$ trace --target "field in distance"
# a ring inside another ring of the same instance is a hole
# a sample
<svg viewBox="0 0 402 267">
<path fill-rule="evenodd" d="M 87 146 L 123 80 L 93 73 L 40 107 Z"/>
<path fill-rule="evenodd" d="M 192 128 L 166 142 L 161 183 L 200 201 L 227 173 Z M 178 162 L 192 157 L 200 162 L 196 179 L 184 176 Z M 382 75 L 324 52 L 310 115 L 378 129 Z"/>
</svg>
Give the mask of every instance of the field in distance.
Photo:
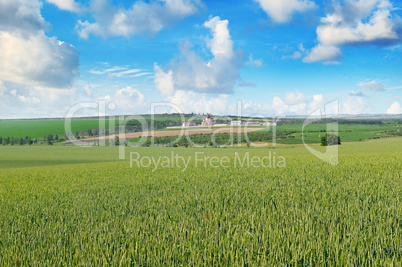
<svg viewBox="0 0 402 267">
<path fill-rule="evenodd" d="M 402 262 L 402 198 L 402 138 L 389 138 L 371 141 L 341 144 L 338 166 L 331 166 L 314 157 L 302 146 L 293 146 L 270 148 L 127 148 L 126 160 L 118 162 L 118 147 L 113 147 L 5 146 L 0 147 L 0 159 L 14 161 L 14 167 L 0 166 L 0 261 L 2 265 L 195 265 L 317 266 L 342 264 L 349 266 L 399 266 Z M 261 157 L 271 155 L 271 159 L 283 157 L 286 161 L 286 167 L 241 167 L 232 165 L 217 168 L 201 162 L 197 167 L 194 156 L 197 151 L 204 156 L 228 157 L 232 162 L 237 154 Z M 192 157 L 186 170 L 179 166 L 156 168 L 134 165 L 130 169 L 129 152 L 134 152 L 144 157 L 170 156 L 172 152 L 185 158 Z M 314 145 L 314 149 L 324 149 Z"/>
<path fill-rule="evenodd" d="M 51 136 L 51 142 L 62 144 L 66 141 L 64 125 L 64 119 L 38 119 L 36 120 L 0 120 L 0 137 L 4 138 L 9 137 L 15 137 L 15 144 L 19 144 L 17 138 L 24 138 L 25 145 L 27 142 L 26 136 L 34 139 L 37 144 L 46 144 L 46 136 Z M 342 142 L 350 142 L 381 138 L 402 135 L 402 121 L 396 118 L 394 119 L 346 119 L 340 120 L 338 124 L 339 134 Z M 275 127 L 271 126 L 247 126 L 247 130 L 242 131 L 252 132 L 256 131 L 265 132 L 278 132 L 277 144 L 302 144 L 303 140 L 307 143 L 319 143 L 322 135 L 326 132 L 327 128 L 324 120 L 322 124 L 313 124 L 307 125 L 303 130 L 303 119 L 283 119 L 280 124 Z M 96 118 L 77 118 L 72 120 L 72 134 L 88 141 L 96 140 L 100 134 L 99 125 L 99 120 Z M 160 114 L 155 118 L 155 125 L 157 126 L 154 136 L 177 136 L 180 132 L 180 128 L 173 129 L 169 127 L 181 125 L 181 119 L 178 115 Z M 150 135 L 142 132 L 141 125 L 135 124 L 128 124 L 126 131 L 127 133 L 127 139 L 134 139 L 146 135 Z M 201 133 L 208 134 L 215 130 L 219 133 L 230 132 L 229 127 L 211 128 L 193 127 L 195 128 L 187 128 L 190 134 L 195 133 Z M 105 135 L 111 138 L 115 138 L 113 134 L 109 135 L 109 133 L 118 132 L 117 121 L 106 119 L 106 124 Z M 149 125 L 150 123 L 150 117 L 144 115 Z M 59 135 L 56 140 L 52 139 L 57 135 Z M 114 125 L 113 130 L 108 126 Z M 237 127 L 233 127 L 236 133 Z"/>
</svg>

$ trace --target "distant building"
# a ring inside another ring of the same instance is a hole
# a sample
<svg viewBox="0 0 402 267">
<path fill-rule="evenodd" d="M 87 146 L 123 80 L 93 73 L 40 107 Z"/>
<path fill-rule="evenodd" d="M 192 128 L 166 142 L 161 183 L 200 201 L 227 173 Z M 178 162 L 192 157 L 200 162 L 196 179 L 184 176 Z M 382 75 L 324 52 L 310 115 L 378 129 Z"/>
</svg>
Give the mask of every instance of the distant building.
<svg viewBox="0 0 402 267">
<path fill-rule="evenodd" d="M 266 122 L 261 125 L 268 126 L 275 126 L 280 124 L 278 122 L 278 124 L 275 122 Z"/>
<path fill-rule="evenodd" d="M 183 127 L 192 127 L 196 126 L 196 123 L 192 121 L 187 121 L 183 123 L 182 126 Z"/>
<path fill-rule="evenodd" d="M 205 118 L 204 118 L 201 124 L 203 126 L 214 126 L 215 124 L 215 123 L 214 119 L 209 116 L 211 115 L 209 115 Z"/>
<path fill-rule="evenodd" d="M 229 125 L 230 126 L 241 126 L 242 125 L 242 121 L 240 120 L 236 121 L 231 121 Z"/>
<path fill-rule="evenodd" d="M 251 126 L 257 126 L 262 125 L 262 122 L 258 121 L 247 121 L 243 123 L 244 125 Z"/>
</svg>

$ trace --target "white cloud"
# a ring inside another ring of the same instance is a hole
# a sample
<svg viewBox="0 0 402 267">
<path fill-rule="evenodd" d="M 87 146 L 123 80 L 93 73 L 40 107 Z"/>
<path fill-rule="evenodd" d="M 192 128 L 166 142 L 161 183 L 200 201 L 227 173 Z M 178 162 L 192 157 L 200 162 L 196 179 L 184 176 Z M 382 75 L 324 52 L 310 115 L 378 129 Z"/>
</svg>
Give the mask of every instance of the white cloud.
<svg viewBox="0 0 402 267">
<path fill-rule="evenodd" d="M 325 61 L 328 63 L 338 60 L 342 57 L 342 53 L 340 49 L 339 48 L 334 46 L 329 46 L 319 45 L 315 47 L 311 50 L 311 51 L 307 53 L 306 57 L 303 58 L 303 62 L 308 63 L 310 63 L 320 61 Z"/>
<path fill-rule="evenodd" d="M 215 57 L 222 56 L 228 58 L 232 58 L 234 55 L 233 46 L 233 42 L 230 35 L 228 25 L 228 20 L 222 20 L 217 16 L 205 22 L 203 25 L 211 31 L 213 38 L 207 40 L 207 46 Z"/>
<path fill-rule="evenodd" d="M 86 39 L 92 34 L 104 37 L 115 36 L 123 36 L 128 37 L 135 34 L 149 33 L 153 34 L 158 32 L 165 27 L 175 22 L 197 13 L 203 6 L 200 0 L 156 0 L 149 3 L 141 1 L 136 1 L 129 9 L 119 8 L 110 5 L 105 1 L 95 1 L 91 7 L 95 21 L 94 23 L 80 20 L 76 26 L 80 37 Z"/>
<path fill-rule="evenodd" d="M 146 78 L 152 78 L 152 76 L 150 76 L 154 73 L 148 72 L 141 72 L 143 73 L 138 73 L 128 76 L 131 77 L 136 77 L 149 76 Z"/>
<path fill-rule="evenodd" d="M 154 64 L 154 69 L 155 73 L 154 80 L 155 87 L 159 90 L 162 95 L 172 95 L 174 92 L 173 71 L 171 70 L 165 72 L 156 64 Z"/>
<path fill-rule="evenodd" d="M 260 4 L 262 8 L 273 21 L 277 23 L 285 23 L 291 20 L 294 13 L 302 13 L 317 8 L 316 4 L 312 1 L 308 0 L 283 0 L 277 1 L 279 0 L 256 0 Z"/>
<path fill-rule="evenodd" d="M 41 3 L 35 0 L 20 0 L 16 1 L 0 1 L 0 52 L 0 80 L 28 85 L 56 87 L 62 87 L 71 86 L 74 80 L 78 75 L 79 60 L 78 53 L 73 46 L 67 43 L 59 41 L 56 37 L 49 38 L 44 34 L 45 23 L 40 13 Z"/>
<path fill-rule="evenodd" d="M 88 71 L 90 73 L 96 75 L 107 75 L 109 79 L 110 78 L 114 78 L 115 77 L 119 78 L 124 77 L 135 77 L 148 76 L 154 74 L 150 72 L 146 72 L 145 70 L 141 69 L 129 69 L 128 67 L 112 66 L 114 67 L 109 67 L 101 69 L 92 69 Z"/>
<path fill-rule="evenodd" d="M 107 102 L 111 102 L 116 104 L 116 109 L 113 111 L 117 114 L 137 114 L 146 111 L 146 107 L 145 98 L 143 94 L 138 90 L 129 86 L 118 90 L 116 90 L 114 96 L 109 96 L 103 97 Z"/>
<path fill-rule="evenodd" d="M 200 56 L 191 50 L 191 43 L 185 42 L 180 45 L 180 50 L 181 54 L 170 64 L 170 68 L 163 70 L 156 63 L 154 67 L 155 73 L 155 87 L 164 94 L 172 94 L 174 90 L 191 90 L 196 92 L 213 93 L 232 93 L 236 80 L 240 78 L 239 69 L 243 66 L 244 62 L 243 52 L 238 50 L 234 51 L 227 20 L 221 20 L 217 16 L 204 23 L 204 26 L 210 29 L 212 34 L 212 38 L 205 41 L 213 56 L 209 61 L 206 61 Z"/>
<path fill-rule="evenodd" d="M 17 33 L 0 31 L 0 51 L 7 51 L 0 54 L 0 80 L 7 81 L 29 85 L 36 85 L 54 87 L 66 87 L 71 86 L 74 80 L 79 74 L 79 62 L 78 53 L 73 46 L 67 43 L 59 41 L 55 38 L 46 37 L 43 31 L 39 31 L 38 34 L 32 35 L 27 34 L 26 39 Z"/>
<path fill-rule="evenodd" d="M 337 11 L 321 19 L 322 24 L 317 27 L 317 38 L 320 43 L 324 45 L 333 46 L 355 43 L 369 43 L 383 40 L 385 41 L 398 39 L 398 35 L 396 31 L 396 21 L 392 19 L 391 11 L 392 7 L 389 1 L 380 0 L 376 1 L 370 0 L 363 0 L 359 1 L 347 1 L 345 6 L 342 7 L 338 6 Z M 348 18 L 348 14 L 352 13 L 351 9 L 353 9 L 353 13 L 358 15 L 354 18 Z M 367 12 L 371 9 L 373 12 Z M 366 6 L 362 4 L 366 2 Z"/>
<path fill-rule="evenodd" d="M 357 84 L 360 88 L 368 90 L 375 92 L 385 91 L 385 86 L 383 84 L 376 82 L 378 81 L 372 80 L 374 81 L 360 82 Z"/>
<path fill-rule="evenodd" d="M 40 100 L 37 98 L 33 96 L 31 97 L 22 96 L 18 96 L 18 99 L 22 102 L 28 104 L 36 104 L 40 103 Z"/>
<path fill-rule="evenodd" d="M 402 114 L 402 108 L 400 104 L 398 104 L 400 103 L 396 101 L 388 108 L 387 113 L 388 114 Z"/>
<path fill-rule="evenodd" d="M 344 102 L 342 104 L 341 114 L 362 114 L 363 112 L 367 112 L 368 108 L 366 103 L 364 102 L 362 97 L 358 96 L 348 96 Z"/>
<path fill-rule="evenodd" d="M 198 113 L 202 113 L 223 114 L 221 115 L 230 114 L 235 114 L 235 105 L 230 104 L 230 96 L 226 94 L 215 95 L 208 97 L 204 94 L 191 91 L 177 90 L 173 95 L 168 97 L 167 101 L 176 105 L 184 112 L 187 113 L 193 112 Z"/>
<path fill-rule="evenodd" d="M 90 85 L 88 84 L 86 84 L 83 88 L 85 92 L 87 95 L 87 96 L 91 96 L 92 94 L 92 90 L 91 92 Z"/>
<path fill-rule="evenodd" d="M 41 15 L 40 10 L 42 6 L 42 2 L 35 0 L 12 0 L 14 1 L 0 0 L 0 31 L 11 32 L 17 32 L 22 35 L 29 34 L 34 34 L 39 31 L 43 30 L 46 25 L 45 21 Z"/>
<path fill-rule="evenodd" d="M 338 46 L 354 44 L 369 44 L 392 45 L 401 40 L 400 32 L 402 25 L 400 17 L 392 12 L 395 10 L 389 0 L 345 0 L 344 4 L 340 4 L 338 1 L 334 1 L 333 11 L 321 19 L 321 23 L 317 28 L 317 39 L 319 43 L 311 52 L 307 54 L 303 61 L 307 63 L 321 61 L 331 62 L 338 59 L 343 55 Z"/>
<path fill-rule="evenodd" d="M 298 46 L 297 52 L 296 50 L 292 55 L 287 56 L 285 55 L 282 56 L 282 59 L 298 59 L 302 57 L 304 54 L 305 56 L 306 51 L 302 43 L 301 42 Z"/>
<path fill-rule="evenodd" d="M 7 88 L 5 87 L 3 82 L 0 80 L 0 96 L 4 95 L 5 92 L 7 92 Z"/>
<path fill-rule="evenodd" d="M 143 71 L 140 69 L 132 69 L 128 70 L 117 72 L 110 73 L 109 76 L 110 78 L 115 77 L 121 77 L 127 75 L 133 74 Z"/>
<path fill-rule="evenodd" d="M 47 2 L 51 3 L 57 6 L 59 9 L 74 12 L 80 12 L 82 9 L 82 7 L 77 3 L 73 0 L 47 0 Z"/>
<path fill-rule="evenodd" d="M 281 98 L 277 96 L 274 97 L 272 103 L 272 108 L 275 112 L 277 114 L 285 114 L 289 113 L 298 114 L 306 114 L 307 104 L 307 100 L 305 94 L 298 91 L 294 92 L 286 92 L 285 98 Z"/>
<path fill-rule="evenodd" d="M 318 95 L 313 95 L 313 99 L 311 103 L 310 104 L 308 113 L 310 114 L 318 109 L 322 109 L 327 102 L 327 101 L 322 94 L 316 94 Z"/>
<path fill-rule="evenodd" d="M 261 67 L 263 64 L 263 59 L 254 59 L 252 54 L 250 54 L 247 64 L 248 65 L 255 67 Z"/>
<path fill-rule="evenodd" d="M 356 96 L 365 97 L 366 96 L 363 92 L 359 91 L 354 91 L 352 90 L 349 94 L 349 96 Z"/>
<path fill-rule="evenodd" d="M 44 33 L 48 26 L 41 14 L 42 2 L 37 0 L 20 0 L 10 1 L 0 0 L 0 86 L 3 93 L 1 117 L 7 118 L 16 117 L 38 117 L 61 116 L 74 99 L 75 89 L 73 85 L 79 74 L 79 53 L 72 45 L 58 40 L 56 37 L 49 37 Z M 3 94 L 9 90 L 11 94 Z"/>
</svg>

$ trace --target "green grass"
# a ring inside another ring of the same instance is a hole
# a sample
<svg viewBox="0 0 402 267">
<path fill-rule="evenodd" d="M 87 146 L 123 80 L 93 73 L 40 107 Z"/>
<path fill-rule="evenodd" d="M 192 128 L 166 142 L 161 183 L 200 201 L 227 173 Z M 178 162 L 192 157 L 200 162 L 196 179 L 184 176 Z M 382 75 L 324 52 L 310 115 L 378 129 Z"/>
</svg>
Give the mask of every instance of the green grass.
<svg viewBox="0 0 402 267">
<path fill-rule="evenodd" d="M 0 120 L 0 136 L 4 138 L 5 137 L 13 137 L 17 138 L 24 137 L 41 138 L 45 135 L 52 134 L 65 134 L 64 119 L 33 119 L 31 120 Z M 72 129 L 73 133 L 76 131 L 85 131 L 91 129 L 99 128 L 99 120 L 94 118 L 92 119 L 72 119 Z M 106 128 L 109 124 L 109 120 L 106 120 Z"/>
<path fill-rule="evenodd" d="M 369 139 L 386 137 L 388 134 L 376 134 L 378 133 L 388 131 L 394 131 L 398 129 L 401 129 L 402 125 L 393 125 L 389 124 L 377 125 L 349 124 L 338 124 L 339 131 L 339 135 L 342 142 L 352 142 L 359 141 L 362 139 Z M 276 142 L 283 144 L 302 144 L 303 142 L 301 136 L 302 132 L 302 124 L 287 124 L 282 125 L 278 125 L 276 128 L 277 131 L 295 131 L 294 138 L 279 140 Z M 310 125 L 307 125 L 304 130 L 305 138 L 306 143 L 320 143 L 320 137 L 325 133 L 321 132 L 316 131 L 326 130 L 326 125 L 320 124 L 314 124 Z M 273 127 L 261 130 L 262 131 L 272 131 L 272 128 Z"/>
<path fill-rule="evenodd" d="M 270 151 L 286 158 L 286 168 L 217 168 L 200 166 L 196 168 L 193 161 L 185 172 L 178 168 L 160 168 L 153 172 L 151 168 L 130 168 L 129 161 L 113 162 L 93 162 L 116 160 L 117 148 L 41 147 L 0 147 L 1 162 L 7 157 L 14 162 L 36 159 L 39 167 L 10 168 L 0 169 L 0 266 L 106 265 L 201 266 L 251 265 L 256 266 L 400 266 L 402 262 L 402 138 L 392 138 L 340 145 L 340 162 L 338 166 L 330 166 L 315 158 L 302 145 L 284 149 L 240 148 L 217 149 L 151 148 L 130 148 L 127 152 L 137 152 L 144 156 L 170 155 L 171 151 L 187 157 L 201 151 L 206 155 L 229 156 L 232 160 L 235 152 L 264 156 Z M 66 165 L 53 166 L 57 161 Z"/>
</svg>

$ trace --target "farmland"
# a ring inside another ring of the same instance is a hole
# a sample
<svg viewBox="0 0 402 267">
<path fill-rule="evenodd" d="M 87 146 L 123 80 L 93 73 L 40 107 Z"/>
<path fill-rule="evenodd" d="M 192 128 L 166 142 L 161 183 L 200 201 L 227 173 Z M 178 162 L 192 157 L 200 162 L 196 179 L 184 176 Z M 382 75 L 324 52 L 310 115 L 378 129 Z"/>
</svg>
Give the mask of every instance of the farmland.
<svg viewBox="0 0 402 267">
<path fill-rule="evenodd" d="M 331 166 L 314 157 L 299 145 L 271 148 L 127 148 L 125 161 L 117 161 L 118 147 L 83 147 L 42 146 L 0 147 L 1 162 L 0 171 L 0 265 L 200 265 L 280 265 L 303 266 L 338 265 L 400 265 L 402 261 L 402 138 L 388 138 L 373 141 L 347 143 L 340 146 L 339 165 Z M 129 164 L 129 152 L 135 152 L 145 156 L 168 156 L 172 151 L 183 156 L 193 156 L 197 152 L 207 156 L 228 157 L 233 162 L 236 152 L 242 155 L 265 156 L 270 152 L 286 159 L 286 168 L 236 167 L 232 164 L 224 168 L 202 165 L 197 167 L 193 157 L 187 170 L 175 167 L 153 169 Z"/>
<path fill-rule="evenodd" d="M 40 138 L 45 135 L 50 134 L 65 134 L 64 123 L 64 119 L 36 119 L 34 120 L 0 120 L 0 136 L 4 137 L 8 136 L 12 136 L 16 138 L 21 137 L 29 136 L 33 138 Z M 99 120 L 94 118 L 89 118 L 85 119 L 72 119 L 72 131 L 84 131 L 90 129 L 99 128 Z M 105 122 L 108 127 L 109 121 L 107 119 Z"/>
<path fill-rule="evenodd" d="M 18 139 L 23 138 L 26 145 L 28 142 L 27 137 L 32 138 L 35 144 L 47 143 L 45 138 L 49 136 L 51 142 L 62 142 L 66 141 L 66 131 L 64 128 L 64 119 L 38 119 L 34 120 L 0 120 L 0 143 L 2 143 L 2 139 L 13 137 L 16 144 L 18 144 Z M 277 143 L 282 144 L 303 144 L 303 141 L 310 144 L 319 143 L 320 137 L 326 130 L 327 124 L 312 124 L 308 125 L 303 129 L 303 120 L 299 119 L 294 119 L 274 127 L 272 126 L 243 126 L 241 132 L 255 132 L 249 136 L 255 139 L 250 141 L 272 142 L 272 135 L 265 135 L 262 133 L 277 131 Z M 351 142 L 389 137 L 397 135 L 402 136 L 402 125 L 400 119 L 393 119 L 369 120 L 341 120 L 338 126 L 339 132 L 342 142 Z M 92 142 L 102 136 L 106 135 L 113 139 L 113 134 L 119 131 L 118 123 L 119 119 L 109 118 L 105 121 L 106 129 L 99 129 L 99 119 L 94 118 L 76 118 L 72 120 L 72 134 L 81 138 L 88 142 Z M 180 133 L 181 128 L 170 128 L 173 126 L 181 125 L 181 119 L 178 115 L 158 114 L 153 122 L 154 129 L 155 131 L 153 135 L 157 137 L 164 137 L 169 136 L 173 138 Z M 228 132 L 232 131 L 236 133 L 238 129 L 226 127 L 214 127 L 210 128 L 198 127 L 188 128 L 189 135 L 198 134 L 210 134 L 215 131 L 217 132 L 217 139 L 224 140 L 229 139 Z M 149 135 L 142 126 L 139 121 L 132 120 L 125 126 L 125 130 L 127 139 L 135 139 L 141 136 Z M 149 127 L 151 127 L 151 123 L 149 115 L 142 115 Z M 191 115 L 187 114 L 182 116 L 187 118 Z M 222 118 L 218 118 L 222 122 L 227 122 Z M 59 135 L 55 141 L 54 138 L 57 135 Z M 261 133 L 258 137 L 257 131 Z M 196 135 L 192 137 L 199 139 Z M 245 142 L 244 138 L 241 142 Z M 181 142 L 183 146 L 185 142 Z"/>
</svg>

